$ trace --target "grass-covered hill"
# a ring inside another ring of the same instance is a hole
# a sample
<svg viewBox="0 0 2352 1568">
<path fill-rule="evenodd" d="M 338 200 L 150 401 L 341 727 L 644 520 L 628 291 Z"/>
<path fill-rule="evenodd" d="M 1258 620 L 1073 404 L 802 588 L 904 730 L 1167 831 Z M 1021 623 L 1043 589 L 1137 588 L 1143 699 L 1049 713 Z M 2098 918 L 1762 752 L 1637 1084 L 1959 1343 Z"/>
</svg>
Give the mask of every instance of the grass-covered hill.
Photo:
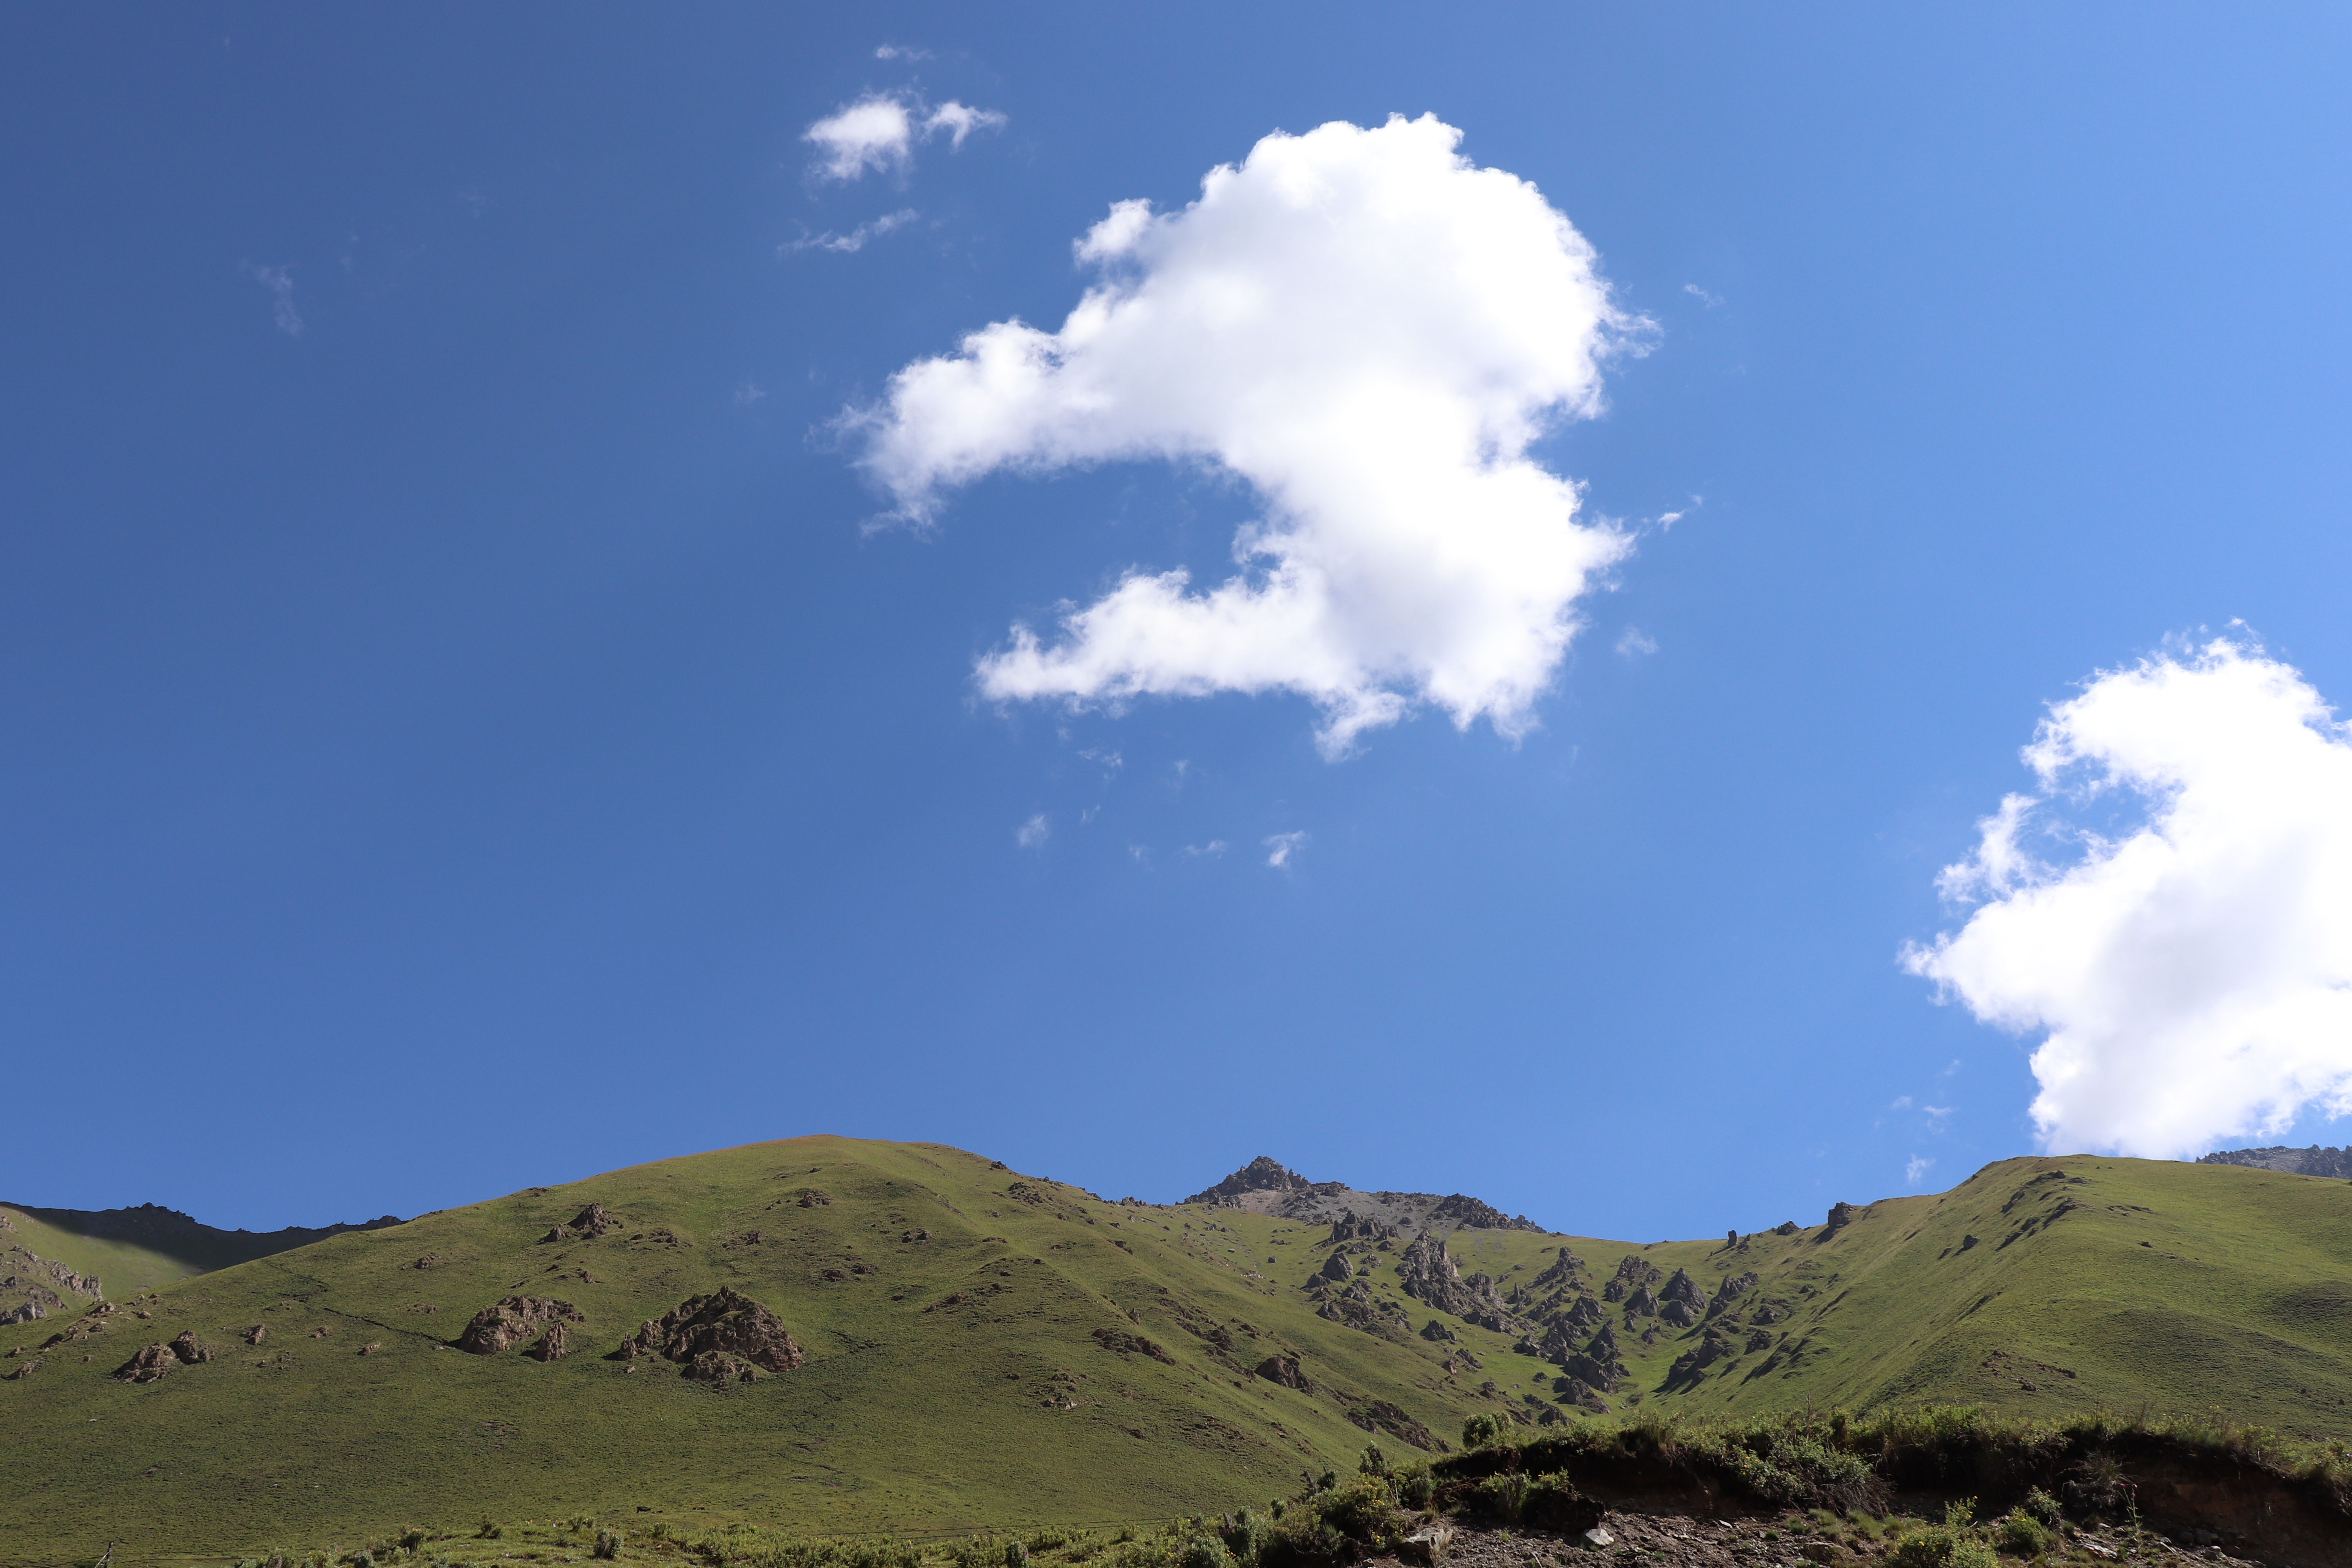
<svg viewBox="0 0 2352 1568">
<path fill-rule="evenodd" d="M 581 1512 L 704 1527 L 740 1520 L 809 1531 L 879 1531 L 1142 1520 L 1263 1501 L 1328 1466 L 1349 1469 L 1370 1434 L 1393 1454 L 1436 1450 L 1479 1413 L 1551 1428 L 1674 1407 L 1707 1415 L 1960 1398 L 2051 1415 L 2095 1406 L 2231 1412 L 2305 1436 L 2338 1433 L 2352 1379 L 2352 1184 L 2253 1169 L 2085 1159 L 2006 1161 L 1948 1194 L 1841 1211 L 1839 1225 L 1650 1247 L 1497 1227 L 1313 1223 L 1229 1206 L 1120 1205 L 946 1147 L 808 1138 L 672 1160 L 330 1239 L 183 1280 L 75 1318 L 0 1329 L 3 1562 L 68 1561 L 121 1539 L 116 1563 L 362 1537 L 404 1524 Z M 142 1351 L 152 1382 L 117 1376 Z"/>
</svg>

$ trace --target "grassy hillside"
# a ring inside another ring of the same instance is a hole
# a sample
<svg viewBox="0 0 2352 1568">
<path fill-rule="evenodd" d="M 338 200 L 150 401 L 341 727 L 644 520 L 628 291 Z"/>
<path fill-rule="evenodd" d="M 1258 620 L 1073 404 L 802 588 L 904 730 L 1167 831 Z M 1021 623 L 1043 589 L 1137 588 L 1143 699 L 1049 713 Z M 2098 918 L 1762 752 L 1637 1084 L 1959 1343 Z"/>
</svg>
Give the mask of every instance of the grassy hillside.
<svg viewBox="0 0 2352 1568">
<path fill-rule="evenodd" d="M 245 1550 L 483 1513 L 625 1509 L 696 1523 L 753 1518 L 845 1529 L 1141 1518 L 1265 1500 L 1310 1468 L 1352 1459 L 1367 1438 L 1345 1413 L 1382 1403 L 1444 1434 L 1495 1401 L 1442 1370 L 1446 1346 L 1387 1341 L 1322 1320 L 1270 1276 L 1305 1271 L 1268 1265 L 1271 1221 L 1176 1209 L 1125 1209 L 948 1148 L 811 1138 L 665 1162 L 330 1240 L 193 1279 L 128 1304 L 89 1339 L 48 1349 L 31 1376 L 0 1384 L 14 1462 L 0 1468 L 0 1516 L 18 1521 L 5 1550 L 36 1562 L 123 1539 L 119 1563 L 158 1552 Z M 727 1283 L 778 1312 L 808 1355 L 798 1372 L 725 1389 L 600 1356 L 648 1318 Z M 582 1311 L 581 1352 L 551 1363 L 444 1349 L 474 1312 L 515 1291 L 560 1298 Z M 219 1349 L 217 1358 L 139 1386 L 109 1375 L 137 1349 L 185 1330 Z M 592 1201 L 615 1211 L 625 1227 L 596 1240 L 541 1241 Z M 1246 1369 L 1276 1353 L 1298 1357 L 1311 1393 L 1254 1378 Z M 21 1368 L 58 1322 L 0 1331 Z"/>
<path fill-rule="evenodd" d="M 1391 1454 L 1458 1436 L 1467 1415 L 1512 1412 L 1528 1423 L 1615 1419 L 1635 1405 L 1711 1415 L 1959 1398 L 2049 1415 L 2101 1405 L 2197 1411 L 2212 1405 L 2305 1436 L 2336 1435 L 2352 1382 L 2352 1184 L 2231 1167 L 2084 1159 L 2005 1161 L 1945 1195 L 1880 1202 L 1834 1228 L 1648 1246 L 1503 1230 L 1456 1230 L 1448 1241 L 1461 1276 L 1491 1275 L 1487 1329 L 1402 1294 L 1407 1237 L 1348 1240 L 1350 1267 L 1310 1294 L 1336 1251 L 1329 1227 L 1228 1209 L 1120 1206 L 949 1148 L 807 1138 L 674 1160 L 335 1238 L 184 1281 L 127 1303 L 86 1338 L 37 1352 L 60 1320 L 0 1331 L 0 1368 L 39 1367 L 0 1386 L 13 1462 L 0 1470 L 1 1561 L 55 1562 L 121 1539 L 116 1561 L 362 1538 L 404 1524 L 588 1513 L 703 1528 L 739 1520 L 826 1531 L 1145 1520 L 1263 1501 L 1328 1464 L 1350 1470 L 1371 1426 Z M 671 1363 L 604 1359 L 639 1323 L 726 1284 L 774 1310 L 806 1353 L 798 1370 L 727 1387 L 680 1377 Z M 579 1313 L 572 1354 L 551 1363 L 446 1349 L 472 1314 L 514 1292 L 562 1300 Z M 1680 1268 L 1696 1284 L 1705 1321 L 1677 1328 L 1604 1289 L 1621 1272 L 1657 1291 Z M 110 1375 L 137 1350 L 188 1330 L 219 1352 L 144 1385 Z M 1604 1321 L 1622 1372 L 1577 1409 L 1562 1349 Z M 604 1237 L 542 1238 L 593 1201 L 621 1222 Z M 1306 1390 L 1251 1374 L 1269 1356 L 1296 1357 Z M 1549 1339 L 1558 1365 L 1512 1350 Z M 1454 1342 L 1420 1336 L 1433 1317 Z"/>
</svg>

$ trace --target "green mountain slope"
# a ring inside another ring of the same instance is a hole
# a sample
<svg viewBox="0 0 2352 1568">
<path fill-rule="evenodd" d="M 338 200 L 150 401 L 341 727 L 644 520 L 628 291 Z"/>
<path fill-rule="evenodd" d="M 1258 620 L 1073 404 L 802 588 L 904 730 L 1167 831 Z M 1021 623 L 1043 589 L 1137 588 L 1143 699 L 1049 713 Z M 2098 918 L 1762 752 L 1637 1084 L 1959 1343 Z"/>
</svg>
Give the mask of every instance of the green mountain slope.
<svg viewBox="0 0 2352 1568">
<path fill-rule="evenodd" d="M 808 1138 L 672 1160 L 331 1239 L 180 1281 L 89 1318 L 0 1328 L 0 1411 L 13 1461 L 0 1469 L 1 1561 L 55 1562 L 122 1540 L 116 1562 L 359 1538 L 404 1523 L 583 1513 L 858 1531 L 1146 1519 L 1264 1500 L 1328 1464 L 1349 1468 L 1370 1434 L 1394 1455 L 1457 1436 L 1466 1415 L 1508 1412 L 1528 1424 L 1613 1418 L 1635 1404 L 1710 1414 L 1964 1397 L 2040 1413 L 2092 1406 L 2230 1411 L 2303 1435 L 2339 1432 L 2352 1373 L 2352 1184 L 2235 1167 L 2083 1159 L 2005 1161 L 1945 1195 L 1884 1201 L 1832 1227 L 1647 1247 L 1484 1226 L 1389 1232 L 1230 1207 L 1118 1205 L 944 1147 Z M 751 1383 L 697 1380 L 663 1358 L 606 1359 L 641 1324 L 726 1286 L 774 1312 L 798 1345 L 801 1365 Z M 551 1302 L 500 1354 L 449 1349 L 474 1314 L 517 1295 Z M 187 1331 L 215 1353 L 142 1384 L 112 1375 L 134 1352 Z M 544 1363 L 524 1353 L 560 1323 L 572 1352 Z M 593 1204 L 618 1223 L 594 1237 L 570 1229 Z"/>
<path fill-rule="evenodd" d="M 205 1265 L 172 1256 L 138 1242 L 90 1237 L 44 1219 L 46 1211 L 0 1205 L 0 1255 L 19 1247 L 37 1259 L 58 1263 L 119 1296 L 165 1286 L 204 1271 Z M 15 1268 L 0 1258 L 0 1276 L 31 1279 L 36 1273 L 20 1260 Z M 16 1306 L 25 1294 L 19 1290 L 0 1290 L 0 1310 Z M 89 1293 L 66 1290 L 65 1294 L 86 1303 Z"/>
</svg>

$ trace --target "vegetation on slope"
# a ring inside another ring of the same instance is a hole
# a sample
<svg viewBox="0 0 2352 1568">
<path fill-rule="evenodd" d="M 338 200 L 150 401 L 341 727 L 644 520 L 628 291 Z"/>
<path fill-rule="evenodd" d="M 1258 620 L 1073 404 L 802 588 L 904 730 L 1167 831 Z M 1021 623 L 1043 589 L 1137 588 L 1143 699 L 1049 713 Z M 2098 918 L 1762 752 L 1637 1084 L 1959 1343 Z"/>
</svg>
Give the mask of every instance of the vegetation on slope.
<svg viewBox="0 0 2352 1568">
<path fill-rule="evenodd" d="M 1115 1204 L 946 1148 L 816 1138 L 674 1160 L 332 1239 L 153 1290 L 62 1329 L 58 1321 L 0 1330 L 0 1405 L 19 1460 L 0 1472 L 0 1517 L 32 1521 L 8 1547 L 43 1562 L 123 1541 L 118 1565 L 149 1555 L 384 1534 L 415 1519 L 590 1517 L 704 1534 L 741 1525 L 823 1533 L 1097 1527 L 1248 1506 L 1295 1489 L 1302 1472 L 1348 1471 L 1369 1438 L 1400 1459 L 1440 1460 L 1472 1415 L 1513 1438 L 1581 1441 L 1664 1420 L 1769 1423 L 1841 1405 L 1869 1414 L 1953 1398 L 2055 1427 L 2101 1408 L 2196 1414 L 2214 1405 L 2303 1440 L 2329 1436 L 2352 1387 L 2351 1300 L 2336 1260 L 2352 1249 L 2352 1185 L 2259 1170 L 2079 1158 L 2002 1162 L 1948 1194 L 1840 1209 L 1837 1224 L 1650 1247 L 1486 1227 L 1414 1237 L 1222 1208 Z M 114 1375 L 144 1346 L 158 1377 L 134 1384 Z"/>
</svg>

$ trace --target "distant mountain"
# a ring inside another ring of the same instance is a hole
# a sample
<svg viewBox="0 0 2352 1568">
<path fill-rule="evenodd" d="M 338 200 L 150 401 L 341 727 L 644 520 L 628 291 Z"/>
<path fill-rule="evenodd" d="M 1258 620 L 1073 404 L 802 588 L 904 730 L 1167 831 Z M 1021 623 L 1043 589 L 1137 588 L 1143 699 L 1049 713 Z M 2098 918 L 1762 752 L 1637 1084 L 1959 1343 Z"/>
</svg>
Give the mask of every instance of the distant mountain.
<svg viewBox="0 0 2352 1568">
<path fill-rule="evenodd" d="M 1230 1208 L 1311 1223 L 1334 1223 L 1352 1216 L 1402 1237 L 1447 1233 L 1459 1228 L 1513 1230 L 1543 1234 L 1543 1227 L 1523 1216 L 1509 1216 L 1481 1200 L 1468 1195 L 1360 1191 L 1339 1182 L 1313 1182 L 1262 1154 L 1214 1185 L 1184 1200 L 1185 1204 Z"/>
<path fill-rule="evenodd" d="M 2272 1170 L 2290 1173 L 2352 1180 L 2352 1148 L 2335 1148 L 2314 1145 L 2301 1150 L 2281 1146 L 2211 1152 L 2200 1157 L 2199 1163 Z"/>
<path fill-rule="evenodd" d="M 74 1304 L 68 1298 L 97 1300 L 110 1292 L 121 1298 L 196 1275 L 297 1248 L 350 1231 L 379 1229 L 402 1223 L 390 1215 L 361 1225 L 286 1228 L 264 1234 L 205 1226 L 186 1214 L 152 1204 L 92 1212 L 0 1203 L 0 1322 L 40 1320 Z"/>
</svg>

